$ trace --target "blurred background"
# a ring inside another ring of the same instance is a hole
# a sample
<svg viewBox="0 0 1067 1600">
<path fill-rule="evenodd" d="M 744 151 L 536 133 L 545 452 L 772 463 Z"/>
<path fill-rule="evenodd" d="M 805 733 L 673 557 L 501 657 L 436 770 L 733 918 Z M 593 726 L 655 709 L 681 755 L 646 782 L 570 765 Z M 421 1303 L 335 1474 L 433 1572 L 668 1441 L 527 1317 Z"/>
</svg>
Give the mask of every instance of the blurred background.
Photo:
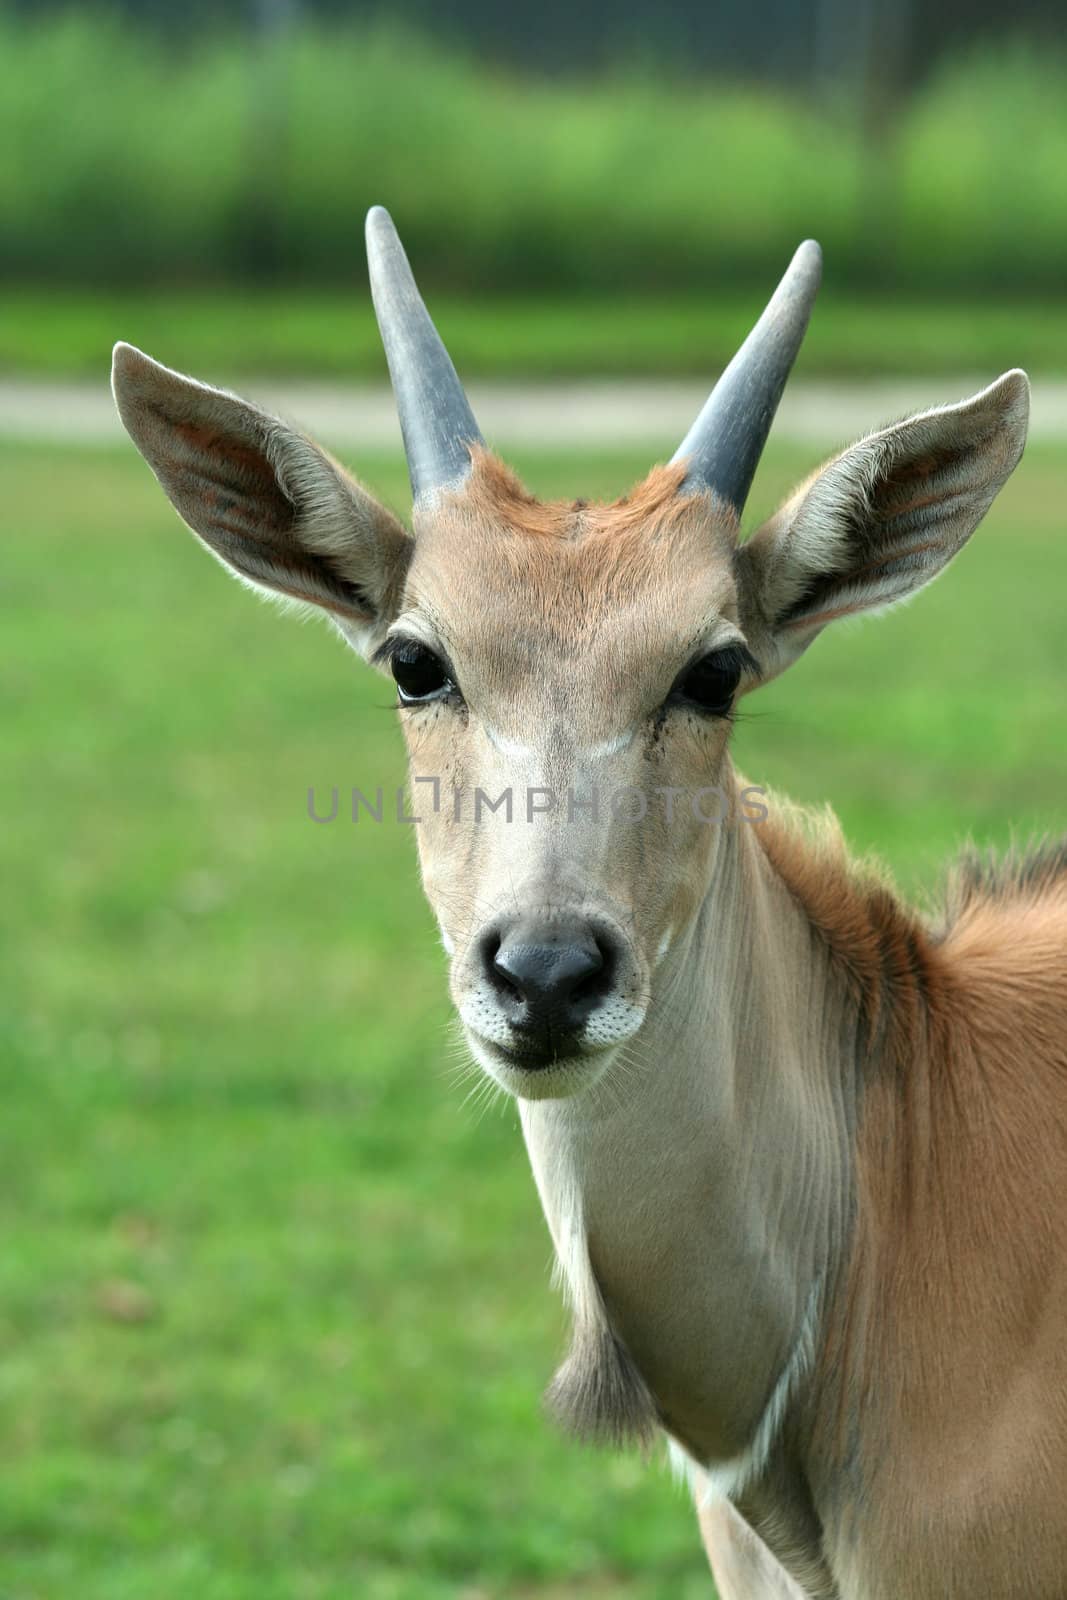
<svg viewBox="0 0 1067 1600">
<path fill-rule="evenodd" d="M 1015 364 L 1035 377 L 1033 439 L 1022 465 L 949 577 L 904 613 L 821 640 L 802 665 L 747 706 L 735 739 L 748 778 L 836 808 L 856 848 L 881 852 L 908 893 L 933 898 L 942 863 L 965 837 L 996 845 L 1063 826 L 1067 452 L 1067 61 L 1060 4 L 945 3 L 617 0 L 521 9 L 468 0 L 366 6 L 277 0 L 0 5 L 0 590 L 6 644 L 0 666 L 0 1056 L 6 1100 L 0 1133 L 0 1598 L 202 1600 L 710 1596 L 690 1510 L 660 1463 L 585 1453 L 551 1432 L 537 1398 L 564 1344 L 564 1318 L 547 1283 L 549 1248 L 512 1109 L 472 1099 L 449 1023 L 443 960 L 419 892 L 410 829 L 309 823 L 306 791 L 400 783 L 404 766 L 387 688 L 318 628 L 298 628 L 229 584 L 183 530 L 113 418 L 106 382 L 111 343 L 124 337 L 171 365 L 262 398 L 316 430 L 404 516 L 407 480 L 366 283 L 361 227 L 370 203 L 389 205 L 484 428 L 538 493 L 614 496 L 670 452 L 803 236 L 818 236 L 827 255 L 821 301 L 751 503 L 753 523 L 821 458 L 871 424 L 972 391 Z"/>
<path fill-rule="evenodd" d="M 738 325 L 803 236 L 817 235 L 827 254 L 827 294 L 808 372 L 955 370 L 999 359 L 1009 331 L 1016 363 L 1067 367 L 1062 285 L 1067 246 L 1067 61 L 1057 0 L 1021 0 L 1006 34 L 1002 9 L 987 0 L 951 0 L 931 14 L 908 0 L 700 5 L 697 0 L 596 0 L 587 6 L 498 7 L 485 0 L 400 0 L 388 7 L 299 0 L 191 0 L 181 8 L 146 0 L 100 8 L 30 2 L 1 8 L 0 275 L 7 290 L 0 359 L 8 370 L 97 373 L 114 315 L 230 369 L 378 375 L 383 368 L 363 295 L 362 224 L 369 203 L 390 205 L 465 372 L 699 372 L 731 353 Z"/>
</svg>

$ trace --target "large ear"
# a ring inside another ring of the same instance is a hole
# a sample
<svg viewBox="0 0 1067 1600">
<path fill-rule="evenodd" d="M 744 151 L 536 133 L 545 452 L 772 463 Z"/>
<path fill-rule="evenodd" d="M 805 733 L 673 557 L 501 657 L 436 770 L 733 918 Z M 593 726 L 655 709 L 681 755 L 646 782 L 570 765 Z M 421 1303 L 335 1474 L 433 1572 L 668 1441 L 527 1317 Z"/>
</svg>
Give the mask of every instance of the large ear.
<svg viewBox="0 0 1067 1600">
<path fill-rule="evenodd" d="M 352 480 L 336 462 L 299 433 L 246 402 L 167 369 L 127 344 L 114 347 L 112 383 L 121 420 L 183 519 L 214 555 L 251 586 L 324 610 L 364 655 L 376 649 L 397 608 L 413 541 L 398 521 Z"/>
<path fill-rule="evenodd" d="M 829 621 L 892 604 L 911 595 L 939 574 L 970 536 L 1023 453 L 1028 420 L 1029 386 L 1025 373 L 1012 370 L 969 401 L 928 411 L 861 440 L 819 471 L 736 552 L 742 622 L 748 642 L 770 678 L 797 657 Z"/>
</svg>

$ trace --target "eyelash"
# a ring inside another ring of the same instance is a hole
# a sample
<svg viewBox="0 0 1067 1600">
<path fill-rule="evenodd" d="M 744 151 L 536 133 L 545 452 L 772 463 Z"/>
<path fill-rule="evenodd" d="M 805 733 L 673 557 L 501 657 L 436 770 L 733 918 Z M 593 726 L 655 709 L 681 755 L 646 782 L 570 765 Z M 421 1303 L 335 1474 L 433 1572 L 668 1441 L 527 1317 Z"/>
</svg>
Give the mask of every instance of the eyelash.
<svg viewBox="0 0 1067 1600">
<path fill-rule="evenodd" d="M 732 722 L 734 715 L 734 702 L 741 679 L 747 674 L 759 676 L 760 666 L 746 646 L 736 643 L 697 657 L 686 666 L 676 679 L 664 707 L 665 712 L 673 706 L 684 708 L 697 715 L 721 721 Z M 720 679 L 721 699 L 702 701 L 697 693 L 686 693 L 686 687 L 703 666 L 719 674 Z"/>
</svg>

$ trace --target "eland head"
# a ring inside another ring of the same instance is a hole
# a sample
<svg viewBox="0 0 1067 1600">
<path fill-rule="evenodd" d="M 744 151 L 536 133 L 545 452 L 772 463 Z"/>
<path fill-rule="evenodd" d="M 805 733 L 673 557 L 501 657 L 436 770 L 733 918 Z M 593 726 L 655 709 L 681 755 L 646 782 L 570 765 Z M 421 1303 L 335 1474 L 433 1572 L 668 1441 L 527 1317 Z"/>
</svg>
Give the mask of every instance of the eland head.
<svg viewBox="0 0 1067 1600">
<path fill-rule="evenodd" d="M 312 442 L 239 399 L 176 375 L 124 344 L 115 351 L 114 388 L 123 421 L 185 520 L 219 558 L 250 584 L 321 609 L 356 648 L 395 677 L 414 779 L 438 779 L 432 812 L 418 831 L 424 880 L 452 957 L 452 990 L 472 1048 L 488 1071 L 521 1096 L 561 1095 L 592 1080 L 642 1025 L 664 959 L 693 922 L 714 868 L 722 811 L 737 809 L 724 768 L 732 710 L 741 698 L 794 659 L 830 617 L 899 598 L 933 575 L 964 540 L 1018 454 L 1024 380 L 1011 374 L 974 400 L 880 434 L 837 459 L 746 545 L 737 539 L 746 498 L 818 289 L 821 256 L 813 241 L 801 245 L 766 308 L 670 461 L 614 505 L 536 502 L 486 446 L 457 374 L 422 300 L 390 216 L 376 207 L 366 221 L 371 286 L 398 407 L 414 498 L 412 535 Z"/>
</svg>

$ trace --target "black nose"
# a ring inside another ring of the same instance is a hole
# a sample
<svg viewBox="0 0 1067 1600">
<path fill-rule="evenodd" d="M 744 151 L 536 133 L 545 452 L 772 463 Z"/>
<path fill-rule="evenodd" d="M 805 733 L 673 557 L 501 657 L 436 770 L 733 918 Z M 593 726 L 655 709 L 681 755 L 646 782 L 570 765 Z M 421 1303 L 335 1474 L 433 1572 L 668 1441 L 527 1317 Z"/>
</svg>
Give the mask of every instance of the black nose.
<svg viewBox="0 0 1067 1600">
<path fill-rule="evenodd" d="M 539 1054 L 546 1065 L 579 1031 L 610 991 L 615 961 L 608 939 L 583 921 L 548 922 L 521 919 L 487 937 L 483 945 L 484 971 L 511 1026 L 523 1036 L 528 1055 Z"/>
</svg>

